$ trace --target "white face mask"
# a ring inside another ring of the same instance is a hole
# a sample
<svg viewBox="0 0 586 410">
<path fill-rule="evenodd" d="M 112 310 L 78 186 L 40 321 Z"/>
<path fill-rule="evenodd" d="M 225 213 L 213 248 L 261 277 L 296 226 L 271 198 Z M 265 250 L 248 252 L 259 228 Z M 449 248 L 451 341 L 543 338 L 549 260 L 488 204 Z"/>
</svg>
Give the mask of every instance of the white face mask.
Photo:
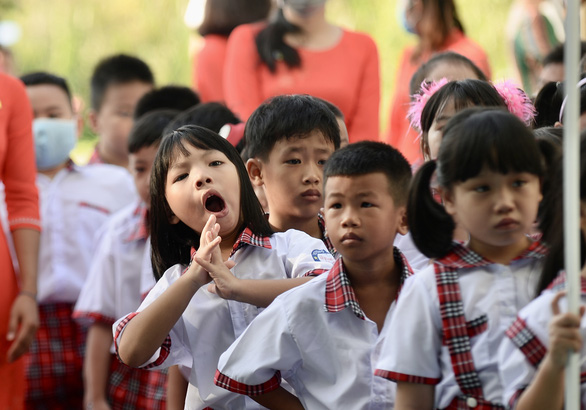
<svg viewBox="0 0 586 410">
<path fill-rule="evenodd" d="M 318 9 L 324 5 L 327 0 L 282 0 L 282 5 L 289 7 L 302 17 L 307 17 L 314 13 Z"/>
<path fill-rule="evenodd" d="M 68 160 L 70 151 L 75 147 L 76 141 L 76 122 L 73 120 L 53 119 L 47 118 L 40 118 L 33 121 L 33 128 L 37 169 L 43 171 L 53 169 Z"/>
</svg>

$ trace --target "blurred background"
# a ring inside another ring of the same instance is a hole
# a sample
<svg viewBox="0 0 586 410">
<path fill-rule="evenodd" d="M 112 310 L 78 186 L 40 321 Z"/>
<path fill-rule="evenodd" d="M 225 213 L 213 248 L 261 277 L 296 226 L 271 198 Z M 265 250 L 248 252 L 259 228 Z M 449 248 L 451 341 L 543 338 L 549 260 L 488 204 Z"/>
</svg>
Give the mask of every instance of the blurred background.
<svg viewBox="0 0 586 410">
<path fill-rule="evenodd" d="M 183 21 L 189 0 L 88 0 L 0 0 L 0 21 L 17 23 L 0 25 L 0 33 L 5 32 L 8 37 L 13 36 L 16 42 L 9 46 L 14 58 L 14 73 L 18 75 L 37 70 L 49 71 L 67 78 L 74 92 L 82 102 L 89 100 L 89 81 L 94 65 L 104 56 L 122 52 L 137 55 L 151 66 L 159 86 L 168 84 L 191 85 L 191 69 L 190 46 L 197 35 Z M 399 56 L 405 44 L 415 43 L 415 37 L 404 31 L 397 16 L 397 0 L 329 0 L 327 11 L 331 21 L 353 29 L 369 33 L 377 41 L 381 65 L 381 131 L 385 129 Z M 507 17 L 512 0 L 456 0 L 457 6 L 467 34 L 487 51 L 493 71 L 493 80 L 517 76 L 512 55 L 506 40 Z M 95 141 L 87 126 L 76 155 L 83 157 Z"/>
</svg>

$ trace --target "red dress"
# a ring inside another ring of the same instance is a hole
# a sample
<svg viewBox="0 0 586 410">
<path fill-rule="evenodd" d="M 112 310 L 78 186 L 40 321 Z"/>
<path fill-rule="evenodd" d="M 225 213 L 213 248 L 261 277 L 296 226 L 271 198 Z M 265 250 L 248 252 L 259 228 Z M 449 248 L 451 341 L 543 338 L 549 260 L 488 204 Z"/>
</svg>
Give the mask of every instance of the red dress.
<svg viewBox="0 0 586 410">
<path fill-rule="evenodd" d="M 420 65 L 427 61 L 432 57 L 431 53 L 421 56 L 416 62 L 412 61 L 414 47 L 406 47 L 403 52 L 395 83 L 395 91 L 392 103 L 387 135 L 384 140 L 391 145 L 400 150 L 412 165 L 422 158 L 419 141 L 416 132 L 411 128 L 407 119 L 407 114 L 410 101 L 409 88 L 411 78 Z M 487 78 L 492 77 L 486 53 L 474 42 L 464 35 L 461 31 L 454 29 L 447 39 L 445 43 L 436 53 L 447 51 L 452 51 L 467 57 L 483 71 Z"/>
<path fill-rule="evenodd" d="M 200 96 L 201 102 L 221 102 L 225 101 L 223 86 L 223 76 L 227 45 L 228 38 L 220 35 L 210 34 L 204 37 L 204 44 L 202 48 L 194 59 L 193 74 L 193 83 Z"/>
<path fill-rule="evenodd" d="M 4 184 L 10 231 L 21 228 L 40 230 L 40 225 L 37 189 L 35 183 L 36 174 L 32 130 L 32 110 L 23 85 L 19 80 L 0 73 L 0 179 Z M 13 363 L 7 363 L 6 356 L 11 343 L 6 341 L 6 336 L 11 306 L 19 290 L 19 286 L 5 236 L 3 231 L 0 235 L 0 304 L 0 381 L 0 409 L 23 409 L 25 384 L 24 365 L 22 358 Z"/>
<path fill-rule="evenodd" d="M 272 73 L 265 64 L 261 64 L 255 41 L 256 34 L 264 27 L 264 23 L 242 25 L 236 28 L 229 37 L 224 74 L 224 92 L 227 105 L 245 121 L 260 104 L 269 97 L 284 94 L 307 94 L 327 100 L 337 106 L 345 116 L 350 142 L 356 142 L 362 140 L 379 140 L 379 105 L 380 93 L 379 64 L 377 48 L 372 38 L 365 34 L 344 30 L 341 38 L 337 45 L 327 50 L 315 51 L 302 48 L 297 49 L 301 59 L 301 67 L 289 69 L 284 62 L 277 62 L 276 72 Z"/>
</svg>

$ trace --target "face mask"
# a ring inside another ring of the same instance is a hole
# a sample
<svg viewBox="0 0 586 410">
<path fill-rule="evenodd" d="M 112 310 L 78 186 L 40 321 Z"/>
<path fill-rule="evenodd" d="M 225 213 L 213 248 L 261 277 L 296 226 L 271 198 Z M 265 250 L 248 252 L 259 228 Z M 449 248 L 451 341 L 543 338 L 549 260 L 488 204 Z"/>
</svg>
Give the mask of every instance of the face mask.
<svg viewBox="0 0 586 410">
<path fill-rule="evenodd" d="M 73 120 L 68 120 L 42 118 L 33 120 L 33 129 L 37 170 L 44 171 L 57 167 L 68 159 L 70 151 L 74 148 L 76 141 L 76 122 Z"/>
<path fill-rule="evenodd" d="M 412 24 L 407 17 L 407 11 L 413 7 L 410 0 L 404 0 L 397 3 L 397 14 L 400 24 L 403 26 L 404 30 L 411 34 L 417 34 L 416 27 L 415 29 L 415 24 Z"/>
<path fill-rule="evenodd" d="M 320 7 L 324 5 L 327 0 L 284 0 L 283 3 L 293 10 L 298 14 L 303 17 L 308 17 Z"/>
</svg>

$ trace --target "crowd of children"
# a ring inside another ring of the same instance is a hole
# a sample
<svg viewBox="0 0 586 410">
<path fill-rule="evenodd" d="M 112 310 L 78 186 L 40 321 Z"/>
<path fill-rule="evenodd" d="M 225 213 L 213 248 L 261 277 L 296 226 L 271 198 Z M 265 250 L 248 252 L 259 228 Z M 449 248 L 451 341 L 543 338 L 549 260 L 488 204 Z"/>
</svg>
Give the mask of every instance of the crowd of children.
<svg viewBox="0 0 586 410">
<path fill-rule="evenodd" d="M 157 86 L 149 66 L 137 57 L 117 54 L 99 61 L 91 78 L 90 125 L 100 137 L 88 165 L 76 165 L 69 157 L 83 126 L 66 79 L 47 72 L 28 73 L 18 81 L 0 75 L 0 150 L 8 212 L 0 210 L 15 242 L 2 241 L 1 250 L 7 270 L 2 310 L 2 342 L 0 407 L 8 409 L 235 409 L 561 409 L 564 405 L 564 368 L 569 351 L 584 354 L 581 315 L 567 313 L 563 252 L 561 138 L 565 105 L 562 83 L 547 82 L 533 101 L 512 82 L 491 83 L 473 61 L 450 50 L 420 63 L 411 80 L 411 102 L 401 127 L 417 137 L 417 154 L 396 134 L 397 148 L 377 140 L 368 130 L 355 105 L 368 112 L 372 104 L 357 97 L 339 108 L 320 93 L 277 95 L 263 101 L 247 101 L 236 86 L 224 90 L 227 102 L 242 106 L 241 118 L 221 101 L 209 101 L 185 86 Z M 322 0 L 282 0 L 276 22 L 237 28 L 227 47 L 261 54 L 262 68 L 250 57 L 243 64 L 261 70 L 264 81 L 281 81 L 281 57 L 262 54 L 272 46 L 287 51 L 286 39 L 300 40 L 288 24 L 314 16 L 315 41 L 348 40 L 356 35 L 325 22 Z M 581 146 L 582 262 L 586 257 L 586 133 Z M 33 162 L 17 176 L 13 160 L 29 158 L 34 145 L 38 201 L 33 191 Z M 312 66 L 317 55 L 302 47 L 296 59 L 282 64 Z M 415 1 L 406 18 L 424 10 L 432 1 Z M 371 63 L 377 59 L 367 40 L 360 54 Z M 266 32 L 281 29 L 279 44 L 269 44 Z M 580 81 L 581 111 L 586 111 L 586 80 Z M 252 32 L 262 33 L 258 44 L 234 45 L 252 37 Z M 586 405 L 586 380 L 582 380 L 582 406 Z M 17 124 L 6 118 L 23 110 Z M 34 256 L 39 229 L 38 269 Z M 363 76 L 358 59 L 352 70 Z M 12 264 L 21 278 L 19 290 Z M 451 37 L 461 32 L 450 24 Z"/>
</svg>

